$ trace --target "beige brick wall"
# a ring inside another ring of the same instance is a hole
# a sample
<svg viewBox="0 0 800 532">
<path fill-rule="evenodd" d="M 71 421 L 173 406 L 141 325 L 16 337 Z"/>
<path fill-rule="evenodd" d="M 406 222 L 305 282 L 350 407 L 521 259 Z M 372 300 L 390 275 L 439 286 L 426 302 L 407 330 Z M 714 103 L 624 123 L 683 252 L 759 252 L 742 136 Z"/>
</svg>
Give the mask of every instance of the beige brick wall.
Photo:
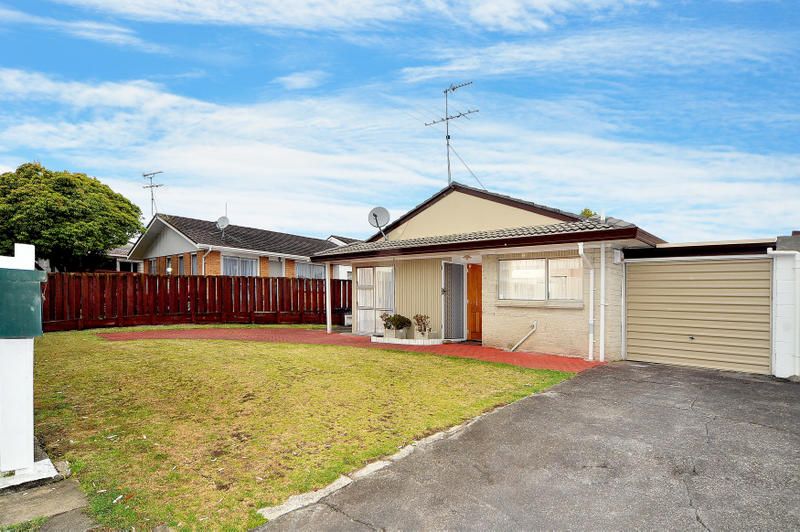
<svg viewBox="0 0 800 532">
<path fill-rule="evenodd" d="M 506 349 L 510 348 L 528 332 L 534 319 L 538 322 L 537 331 L 519 347 L 520 351 L 548 353 L 584 357 L 588 354 L 589 284 L 589 270 L 584 267 L 583 302 L 576 303 L 566 302 L 509 302 L 497 300 L 497 264 L 499 259 L 522 258 L 540 258 L 577 256 L 577 250 L 572 251 L 489 256 L 483 256 L 483 344 Z M 613 250 L 609 247 L 607 251 L 606 264 L 606 360 L 615 360 L 621 358 L 621 321 L 622 265 L 613 264 Z M 600 292 L 599 250 L 587 250 L 586 254 L 595 266 L 595 357 L 599 356 Z"/>
<path fill-rule="evenodd" d="M 221 253 L 218 251 L 210 251 L 205 257 L 205 275 L 221 275 Z M 199 266 L 202 274 L 202 258 L 203 254 L 198 256 Z"/>
<path fill-rule="evenodd" d="M 291 259 L 285 259 L 284 268 L 284 276 L 288 278 L 296 278 L 296 262 Z"/>
</svg>

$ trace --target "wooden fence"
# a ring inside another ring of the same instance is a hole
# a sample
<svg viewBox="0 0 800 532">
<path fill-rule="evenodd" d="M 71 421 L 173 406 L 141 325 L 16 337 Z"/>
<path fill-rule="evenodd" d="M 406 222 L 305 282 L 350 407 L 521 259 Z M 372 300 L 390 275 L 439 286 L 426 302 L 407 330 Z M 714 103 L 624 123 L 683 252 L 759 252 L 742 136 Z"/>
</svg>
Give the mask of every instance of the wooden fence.
<svg viewBox="0 0 800 532">
<path fill-rule="evenodd" d="M 51 273 L 42 288 L 43 298 L 43 327 L 46 332 L 89 328 L 157 324 L 194 323 L 248 323 L 273 324 L 325 323 L 325 280 L 277 278 L 215 276 L 165 276 L 130 273 Z M 332 303 L 334 323 L 342 324 L 345 312 L 351 308 L 351 280 L 332 280 Z"/>
</svg>

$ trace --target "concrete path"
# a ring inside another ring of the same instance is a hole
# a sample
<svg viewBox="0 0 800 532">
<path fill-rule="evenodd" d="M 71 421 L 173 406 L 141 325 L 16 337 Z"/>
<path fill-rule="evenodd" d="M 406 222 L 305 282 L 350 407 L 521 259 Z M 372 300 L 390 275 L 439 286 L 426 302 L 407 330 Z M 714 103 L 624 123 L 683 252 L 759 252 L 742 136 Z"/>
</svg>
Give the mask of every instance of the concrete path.
<svg viewBox="0 0 800 532">
<path fill-rule="evenodd" d="M 111 333 L 98 333 L 98 336 L 111 341 L 123 341 L 153 339 L 204 339 L 333 345 L 419 352 L 502 363 L 537 369 L 548 369 L 571 372 L 580 372 L 601 364 L 597 362 L 590 362 L 580 358 L 534 353 L 517 352 L 513 353 L 499 349 L 468 343 L 460 343 L 426 346 L 372 343 L 369 337 L 346 334 L 326 334 L 324 331 L 292 328 L 208 328 L 206 329 L 160 329 Z"/>
<path fill-rule="evenodd" d="M 800 528 L 800 385 L 757 376 L 632 363 L 617 363 L 585 372 L 543 394 L 530 397 L 482 418 L 459 434 L 426 447 L 368 477 L 356 481 L 313 505 L 278 518 L 263 527 L 276 530 L 462 529 L 466 530 L 509 529 L 748 529 L 787 530 Z"/>
<path fill-rule="evenodd" d="M 75 480 L 69 479 L 24 490 L 0 494 L 0 527 L 26 522 L 39 517 L 51 517 L 42 530 L 86 530 L 94 525 L 93 521 L 84 514 L 83 510 L 88 504 L 86 497 Z"/>
</svg>

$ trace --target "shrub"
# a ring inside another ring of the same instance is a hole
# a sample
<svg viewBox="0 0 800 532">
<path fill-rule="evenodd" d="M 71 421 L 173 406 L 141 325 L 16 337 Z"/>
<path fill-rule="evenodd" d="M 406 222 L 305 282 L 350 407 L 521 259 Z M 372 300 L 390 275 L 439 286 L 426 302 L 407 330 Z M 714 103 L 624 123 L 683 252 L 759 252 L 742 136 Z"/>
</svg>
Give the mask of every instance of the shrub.
<svg viewBox="0 0 800 532">
<path fill-rule="evenodd" d="M 430 318 L 428 315 L 416 314 L 413 318 L 415 325 L 416 330 L 421 333 L 423 333 L 430 330 Z"/>
</svg>

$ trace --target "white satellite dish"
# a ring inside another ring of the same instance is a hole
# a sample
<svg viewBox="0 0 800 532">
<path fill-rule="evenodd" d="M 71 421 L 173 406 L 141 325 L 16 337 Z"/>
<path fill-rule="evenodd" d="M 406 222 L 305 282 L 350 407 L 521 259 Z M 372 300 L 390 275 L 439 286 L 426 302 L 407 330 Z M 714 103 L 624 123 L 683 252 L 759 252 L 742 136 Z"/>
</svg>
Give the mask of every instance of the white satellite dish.
<svg viewBox="0 0 800 532">
<path fill-rule="evenodd" d="M 221 231 L 224 231 L 230 224 L 230 222 L 227 216 L 222 216 L 217 220 L 216 224 L 217 228 Z"/>
<path fill-rule="evenodd" d="M 372 226 L 380 229 L 385 226 L 389 223 L 390 217 L 388 210 L 382 207 L 374 207 L 370 212 L 368 216 L 368 221 Z"/>
<path fill-rule="evenodd" d="M 368 216 L 368 220 L 370 224 L 374 227 L 378 228 L 385 240 L 386 236 L 382 228 L 389 223 L 390 217 L 388 210 L 382 207 L 374 207 L 370 212 Z"/>
</svg>

